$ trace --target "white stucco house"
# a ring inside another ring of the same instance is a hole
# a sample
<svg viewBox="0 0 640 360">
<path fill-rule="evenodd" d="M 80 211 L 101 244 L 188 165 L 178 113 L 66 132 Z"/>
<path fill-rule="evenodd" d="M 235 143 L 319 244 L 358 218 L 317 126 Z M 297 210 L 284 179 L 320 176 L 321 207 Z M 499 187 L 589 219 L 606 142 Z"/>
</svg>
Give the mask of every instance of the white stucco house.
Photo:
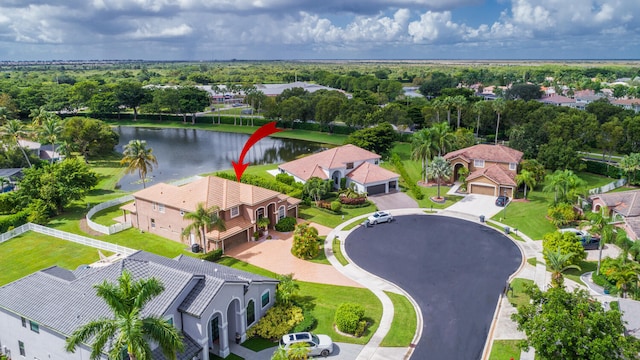
<svg viewBox="0 0 640 360">
<path fill-rule="evenodd" d="M 313 177 L 332 180 L 335 188 L 340 188 L 342 178 L 346 178 L 346 188 L 354 184 L 358 192 L 365 192 L 369 195 L 385 193 L 398 190 L 398 183 L 399 175 L 379 166 L 381 156 L 351 144 L 348 144 L 330 149 L 282 164 L 278 166 L 280 172 L 293 176 L 295 181 L 303 183 Z"/>
<path fill-rule="evenodd" d="M 142 315 L 162 316 L 173 324 L 183 334 L 185 350 L 176 357 L 183 360 L 199 359 L 208 360 L 211 353 L 223 358 L 229 355 L 229 341 L 235 341 L 237 334 L 244 342 L 247 328 L 255 324 L 274 303 L 277 280 L 237 270 L 210 262 L 185 256 L 171 259 L 140 251 L 116 263 L 104 267 L 82 268 L 72 271 L 55 266 L 40 271 L 15 281 L 0 288 L 0 351 L 14 359 L 89 359 L 90 349 L 88 345 L 81 346 L 73 353 L 68 353 L 64 350 L 66 338 L 82 325 L 97 318 L 112 316 L 103 299 L 97 297 L 94 285 L 106 281 L 115 283 L 123 270 L 129 271 L 135 279 L 154 277 L 161 281 L 165 288 L 164 292 L 149 302 L 142 311 Z M 153 350 L 153 359 L 165 359 L 157 345 L 151 344 Z"/>
</svg>

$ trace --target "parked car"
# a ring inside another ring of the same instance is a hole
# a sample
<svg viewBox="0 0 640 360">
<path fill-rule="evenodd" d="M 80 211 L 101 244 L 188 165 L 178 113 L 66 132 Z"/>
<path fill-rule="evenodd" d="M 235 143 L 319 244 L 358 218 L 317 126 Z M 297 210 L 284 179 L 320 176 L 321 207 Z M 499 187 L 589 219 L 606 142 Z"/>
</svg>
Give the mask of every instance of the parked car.
<svg viewBox="0 0 640 360">
<path fill-rule="evenodd" d="M 389 212 L 385 211 L 379 211 L 377 212 L 376 212 L 372 215 L 368 217 L 369 222 L 374 225 L 383 222 L 389 222 L 393 221 L 393 217 L 392 216 Z"/>
<path fill-rule="evenodd" d="M 285 335 L 280 339 L 279 346 L 287 351 L 293 344 L 300 343 L 306 343 L 310 349 L 309 356 L 320 356 L 327 357 L 333 352 L 334 344 L 329 336 L 320 334 L 316 335 L 309 332 L 301 332 L 299 333 L 293 333 Z"/>
<path fill-rule="evenodd" d="M 496 199 L 495 204 L 497 206 L 502 207 L 506 206 L 509 201 L 509 199 L 507 196 L 501 195 Z"/>
<path fill-rule="evenodd" d="M 577 238 L 581 243 L 585 250 L 594 250 L 599 248 L 600 238 L 596 236 L 591 235 L 588 231 L 574 228 L 565 228 L 558 231 L 562 233 L 567 233 L 567 232 L 575 234 Z"/>
</svg>

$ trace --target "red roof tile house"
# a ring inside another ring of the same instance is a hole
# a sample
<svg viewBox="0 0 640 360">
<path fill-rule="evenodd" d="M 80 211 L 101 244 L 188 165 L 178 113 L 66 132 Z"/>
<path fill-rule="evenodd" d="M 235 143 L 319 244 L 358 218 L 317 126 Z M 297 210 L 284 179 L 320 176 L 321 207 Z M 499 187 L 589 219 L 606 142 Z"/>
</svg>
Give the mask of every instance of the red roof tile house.
<svg viewBox="0 0 640 360">
<path fill-rule="evenodd" d="M 640 190 L 632 190 L 622 192 L 590 195 L 589 198 L 592 202 L 592 211 L 599 212 L 605 205 L 609 211 L 608 215 L 612 216 L 613 220 L 623 227 L 632 240 L 640 239 Z"/>
<path fill-rule="evenodd" d="M 346 178 L 346 186 L 355 185 L 358 192 L 365 192 L 371 195 L 390 192 L 398 189 L 398 183 L 399 175 L 378 166 L 381 156 L 351 144 L 347 144 L 304 157 L 293 161 L 282 164 L 278 167 L 280 172 L 293 176 L 297 182 L 304 182 L 313 177 L 332 180 L 335 188 L 340 188 L 341 179 Z"/>
<path fill-rule="evenodd" d="M 453 168 L 454 180 L 458 179 L 458 170 L 463 167 L 469 169 L 469 174 L 466 180 L 468 185 L 466 190 L 471 194 L 478 194 L 495 196 L 506 195 L 512 198 L 517 188 L 517 184 L 514 177 L 517 175 L 518 165 L 522 161 L 523 153 L 503 145 L 480 144 L 448 153 L 443 157 L 451 163 Z"/>
<path fill-rule="evenodd" d="M 218 216 L 225 221 L 226 231 L 211 230 L 206 235 L 207 251 L 218 249 L 224 250 L 241 243 L 250 241 L 257 229 L 257 219 L 268 216 L 271 227 L 286 216 L 297 217 L 297 207 L 301 200 L 274 191 L 213 176 L 208 176 L 182 186 L 160 183 L 132 194 L 135 202 L 121 207 L 125 212 L 125 219 L 129 216 L 133 227 L 180 242 L 183 229 L 190 225 L 191 221 L 184 218 L 184 214 L 195 211 L 198 204 L 203 202 L 206 209 L 216 206 L 220 209 Z M 193 244 L 198 241 L 194 233 L 184 241 Z"/>
</svg>

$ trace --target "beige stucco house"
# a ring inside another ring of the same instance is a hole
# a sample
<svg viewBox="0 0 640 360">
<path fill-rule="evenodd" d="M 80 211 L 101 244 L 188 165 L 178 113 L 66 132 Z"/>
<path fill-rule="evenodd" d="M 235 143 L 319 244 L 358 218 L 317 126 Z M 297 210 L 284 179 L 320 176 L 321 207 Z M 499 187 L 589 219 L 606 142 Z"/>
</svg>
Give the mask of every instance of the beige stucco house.
<svg viewBox="0 0 640 360">
<path fill-rule="evenodd" d="M 588 196 L 592 203 L 592 211 L 597 212 L 601 211 L 605 206 L 608 210 L 609 214 L 617 226 L 624 228 L 630 239 L 635 240 L 640 238 L 640 190 L 632 190 L 622 192 L 599 194 Z"/>
<path fill-rule="evenodd" d="M 518 166 L 523 157 L 523 153 L 517 150 L 501 145 L 478 144 L 473 146 L 448 153 L 443 157 L 451 163 L 453 168 L 454 180 L 458 179 L 459 169 L 463 167 L 469 169 L 469 174 L 466 179 L 468 193 L 496 196 L 503 195 L 513 197 L 517 189 L 517 184 L 515 180 L 518 170 Z"/>
<path fill-rule="evenodd" d="M 226 231 L 211 230 L 206 235 L 206 250 L 226 249 L 241 243 L 251 241 L 254 232 L 258 231 L 257 220 L 263 217 L 269 218 L 271 227 L 286 216 L 297 218 L 300 200 L 274 191 L 213 176 L 207 176 L 182 186 L 160 183 L 133 194 L 134 202 L 121 207 L 125 214 L 125 221 L 130 221 L 133 227 L 177 241 L 182 241 L 192 244 L 197 242 L 197 236 L 193 233 L 186 240 L 182 235 L 184 228 L 191 224 L 190 220 L 183 218 L 185 214 L 196 210 L 198 204 L 203 203 L 206 209 L 216 206 L 220 209 L 218 215 L 225 221 Z"/>
<path fill-rule="evenodd" d="M 303 183 L 313 177 L 332 180 L 335 188 L 339 188 L 343 178 L 345 178 L 347 187 L 354 185 L 357 191 L 371 195 L 385 193 L 398 190 L 398 183 L 399 175 L 379 166 L 381 156 L 351 144 L 347 144 L 282 164 L 278 168 L 280 172 L 293 176 L 296 181 Z"/>
</svg>

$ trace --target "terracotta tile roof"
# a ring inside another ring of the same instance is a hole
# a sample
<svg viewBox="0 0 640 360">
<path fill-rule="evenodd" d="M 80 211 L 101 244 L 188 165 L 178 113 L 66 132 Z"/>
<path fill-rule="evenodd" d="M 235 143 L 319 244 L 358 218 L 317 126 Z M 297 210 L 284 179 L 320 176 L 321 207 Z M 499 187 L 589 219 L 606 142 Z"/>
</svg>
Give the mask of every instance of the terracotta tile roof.
<svg viewBox="0 0 640 360">
<path fill-rule="evenodd" d="M 470 174 L 467 178 L 467 182 L 468 181 L 481 177 L 485 177 L 489 179 L 495 183 L 499 185 L 518 186 L 514 179 L 515 175 L 513 172 L 504 169 L 498 165 L 494 164 L 485 168 L 481 168 L 476 170 Z"/>
<path fill-rule="evenodd" d="M 289 162 L 280 165 L 279 168 L 288 172 L 305 181 L 314 176 L 320 177 L 324 179 L 329 178 L 321 169 L 328 171 L 333 169 L 346 167 L 347 163 L 357 162 L 381 158 L 381 156 L 374 153 L 351 144 L 345 145 L 326 150 L 322 152 L 314 154 Z"/>
<path fill-rule="evenodd" d="M 614 99 L 616 100 L 612 100 L 611 103 L 617 105 L 625 105 L 629 106 L 636 105 L 640 105 L 640 99 Z"/>
<path fill-rule="evenodd" d="M 522 159 L 523 153 L 519 151 L 503 145 L 480 144 L 448 153 L 444 157 L 445 159 L 450 160 L 454 158 L 459 157 L 468 162 L 475 159 L 500 163 L 519 163 Z"/>
<path fill-rule="evenodd" d="M 160 183 L 137 192 L 133 196 L 137 198 L 160 203 L 173 207 L 183 209 L 187 211 L 194 211 L 198 203 L 204 202 L 206 207 L 218 206 L 222 210 L 227 210 L 233 207 L 241 205 L 252 205 L 277 197 L 281 193 L 256 186 L 241 183 L 213 176 L 209 176 L 197 180 L 182 186 L 178 186 L 162 183 Z"/>
<path fill-rule="evenodd" d="M 216 239 L 216 240 L 225 239 L 231 236 L 235 235 L 252 227 L 253 225 L 250 221 L 241 216 L 237 216 L 225 222 L 226 231 L 221 232 L 215 229 L 207 233 L 207 238 Z"/>
<path fill-rule="evenodd" d="M 128 211 L 131 213 L 136 213 L 137 210 L 134 202 L 123 205 L 119 208 L 126 211 Z"/>
<path fill-rule="evenodd" d="M 545 97 L 539 100 L 540 102 L 548 104 L 559 104 L 570 103 L 574 103 L 577 101 L 574 99 L 559 95 L 555 95 L 553 96 Z"/>
<path fill-rule="evenodd" d="M 611 210 L 625 217 L 635 217 L 640 216 L 640 190 L 631 190 L 622 192 L 602 194 L 591 195 L 589 199 L 599 199 Z"/>
<path fill-rule="evenodd" d="M 351 180 L 364 185 L 371 183 L 385 181 L 392 179 L 398 179 L 399 175 L 393 172 L 371 163 L 364 162 L 346 176 L 351 179 Z"/>
</svg>

